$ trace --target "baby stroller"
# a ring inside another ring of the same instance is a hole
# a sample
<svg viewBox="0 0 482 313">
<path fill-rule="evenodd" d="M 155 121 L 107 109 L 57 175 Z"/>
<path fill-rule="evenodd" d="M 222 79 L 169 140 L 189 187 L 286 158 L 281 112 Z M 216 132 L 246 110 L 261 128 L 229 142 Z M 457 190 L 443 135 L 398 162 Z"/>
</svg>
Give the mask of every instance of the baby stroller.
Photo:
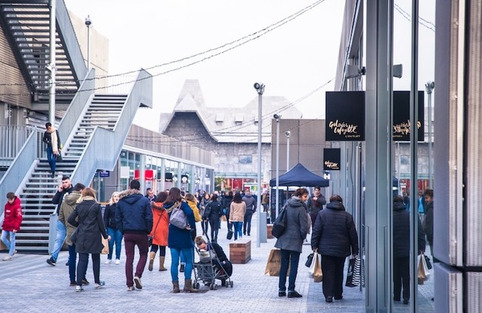
<svg viewBox="0 0 482 313">
<path fill-rule="evenodd" d="M 233 288 L 233 282 L 230 278 L 232 271 L 230 272 L 223 264 L 219 259 L 208 236 L 206 235 L 207 240 L 206 244 L 210 247 L 207 251 L 199 249 L 196 245 L 196 251 L 199 257 L 199 262 L 193 263 L 195 280 L 193 283 L 193 287 L 196 289 L 200 289 L 200 283 L 202 283 L 206 286 L 209 286 L 210 290 L 217 290 L 216 279 L 221 280 L 221 285 L 225 287 L 229 287 Z"/>
</svg>

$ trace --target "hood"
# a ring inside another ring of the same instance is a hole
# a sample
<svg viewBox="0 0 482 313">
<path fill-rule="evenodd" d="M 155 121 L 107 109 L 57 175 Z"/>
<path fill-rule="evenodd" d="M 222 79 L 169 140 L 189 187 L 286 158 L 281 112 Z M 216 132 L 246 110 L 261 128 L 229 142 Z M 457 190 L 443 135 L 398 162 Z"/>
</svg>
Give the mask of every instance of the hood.
<svg viewBox="0 0 482 313">
<path fill-rule="evenodd" d="M 248 198 L 252 198 L 254 196 L 250 194 L 251 195 L 245 195 L 244 197 Z"/>
<path fill-rule="evenodd" d="M 141 191 L 134 189 L 127 189 L 129 190 L 122 191 L 119 195 L 119 201 L 122 200 L 132 205 L 133 204 L 137 202 L 140 199 L 144 197 L 144 195 L 139 192 Z"/>
<path fill-rule="evenodd" d="M 299 197 L 296 197 L 294 196 L 288 200 L 288 205 L 291 207 L 305 207 L 305 205 L 301 200 Z"/>
<path fill-rule="evenodd" d="M 68 194 L 64 197 L 64 201 L 70 206 L 74 206 L 79 198 L 81 197 L 81 195 L 80 191 L 73 191 L 72 193 Z"/>
<path fill-rule="evenodd" d="M 156 202 L 152 201 L 151 204 L 152 209 L 161 210 L 163 210 L 164 209 L 163 204 L 162 202 Z"/>
<path fill-rule="evenodd" d="M 326 207 L 327 209 L 340 210 L 345 210 L 343 203 L 336 201 L 335 201 L 327 204 Z"/>
<path fill-rule="evenodd" d="M 13 202 L 12 203 L 11 205 L 7 200 L 6 204 L 7 206 L 14 207 L 19 206 L 21 205 L 21 201 L 19 197 L 15 196 L 15 198 Z"/>
<path fill-rule="evenodd" d="M 395 202 L 393 206 L 393 210 L 395 211 L 399 211 L 407 209 L 406 208 L 406 207 L 405 203 L 404 203 L 400 201 L 399 202 Z"/>
</svg>

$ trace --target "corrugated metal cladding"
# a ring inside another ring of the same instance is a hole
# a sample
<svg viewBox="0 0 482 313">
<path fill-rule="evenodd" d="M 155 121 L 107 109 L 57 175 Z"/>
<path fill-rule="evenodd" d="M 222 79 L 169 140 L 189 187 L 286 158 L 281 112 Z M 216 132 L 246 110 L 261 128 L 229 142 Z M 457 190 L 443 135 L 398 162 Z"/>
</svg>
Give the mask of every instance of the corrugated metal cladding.
<svg viewBox="0 0 482 313">
<path fill-rule="evenodd" d="M 4 33 L 3 29 L 0 28 L 0 101 L 10 104 L 30 108 L 31 106 L 31 99 L 28 88 L 26 86 L 23 77 L 14 57 Z"/>
<path fill-rule="evenodd" d="M 482 40 L 482 13 L 479 1 L 471 1 L 471 6 L 468 10 L 470 17 L 471 24 L 467 42 L 470 53 L 466 53 L 467 57 L 467 68 L 469 69 L 467 77 L 467 95 L 466 99 L 467 103 L 467 133 L 466 173 L 467 177 L 466 188 L 467 223 L 466 262 L 466 266 L 473 266 L 482 267 L 482 212 L 481 208 L 482 198 L 482 139 L 480 135 L 482 131 L 481 120 L 482 122 L 482 94 L 480 90 L 482 82 Z M 479 294 L 478 301 L 481 301 L 480 296 L 482 291 L 480 285 L 482 279 L 479 275 Z M 471 310 L 469 312 L 481 312 L 480 302 L 475 311 Z"/>
</svg>

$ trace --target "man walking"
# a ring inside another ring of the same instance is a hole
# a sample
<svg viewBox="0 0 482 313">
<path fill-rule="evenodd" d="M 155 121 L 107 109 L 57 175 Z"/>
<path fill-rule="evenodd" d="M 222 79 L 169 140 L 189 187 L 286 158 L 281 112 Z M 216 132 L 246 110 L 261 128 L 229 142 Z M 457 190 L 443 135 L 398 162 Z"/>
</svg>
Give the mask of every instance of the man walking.
<svg viewBox="0 0 482 313">
<path fill-rule="evenodd" d="M 132 292 L 135 288 L 142 289 L 141 278 L 147 261 L 148 247 L 148 236 L 151 232 L 153 220 L 152 212 L 149 199 L 140 192 L 140 184 L 138 180 L 133 180 L 130 184 L 130 189 L 124 191 L 119 194 L 119 199 L 115 211 L 115 220 L 117 227 L 124 235 L 124 239 L 126 255 L 126 262 L 125 267 L 127 290 Z M 138 247 L 140 255 L 136 268 L 135 275 L 133 275 L 133 264 L 136 245 Z"/>
<path fill-rule="evenodd" d="M 46 262 L 51 266 L 55 266 L 57 261 L 58 255 L 63 245 L 66 235 L 66 227 L 61 221 L 57 220 L 56 229 L 56 237 L 54 245 L 51 256 Z M 55 210 L 53 214 L 58 216 L 59 214 L 61 205 L 65 196 L 73 192 L 73 188 L 69 176 L 63 176 L 60 184 L 57 191 L 52 200 L 52 203 L 57 205 Z"/>
<path fill-rule="evenodd" d="M 250 191 L 248 190 L 243 198 L 244 203 L 245 201 L 246 207 L 246 212 L 244 218 L 243 231 L 243 235 L 247 235 L 250 236 L 251 228 L 251 223 L 252 217 L 255 212 L 257 207 L 257 203 L 256 199 L 252 196 Z"/>
</svg>

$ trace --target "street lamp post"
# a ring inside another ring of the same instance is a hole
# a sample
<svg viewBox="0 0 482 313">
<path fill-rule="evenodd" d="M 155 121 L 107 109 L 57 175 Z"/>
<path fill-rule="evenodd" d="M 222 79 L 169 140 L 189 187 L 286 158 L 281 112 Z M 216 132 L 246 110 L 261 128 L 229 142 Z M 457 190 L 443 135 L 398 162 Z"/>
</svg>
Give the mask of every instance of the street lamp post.
<svg viewBox="0 0 482 313">
<path fill-rule="evenodd" d="M 262 135 L 261 130 L 262 132 L 262 96 L 264 92 L 265 85 L 261 83 L 255 83 L 254 86 L 258 94 L 258 158 L 257 181 L 257 217 L 258 221 L 257 242 L 257 247 L 260 247 L 261 235 L 262 228 L 260 206 L 261 208 L 261 161 Z"/>
<path fill-rule="evenodd" d="M 281 115 L 277 114 L 274 114 L 274 118 L 276 122 L 276 200 L 275 215 L 275 219 L 278 215 L 279 209 L 279 139 L 280 121 Z"/>
<path fill-rule="evenodd" d="M 92 23 L 89 14 L 85 20 L 85 24 L 87 28 L 87 66 L 90 71 L 91 68 L 90 51 L 90 28 Z"/>
<path fill-rule="evenodd" d="M 50 31 L 49 35 L 50 39 L 49 45 L 50 55 L 50 62 L 46 67 L 49 72 L 50 70 L 49 93 L 49 121 L 53 126 L 55 122 L 55 102 L 56 80 L 56 0 L 50 0 Z"/>
<path fill-rule="evenodd" d="M 433 141 L 432 134 L 432 93 L 435 86 L 434 82 L 432 81 L 428 81 L 425 85 L 427 94 L 428 96 L 428 166 L 429 174 L 428 172 L 429 182 L 429 187 L 433 189 L 432 168 L 432 139 Z"/>
<path fill-rule="evenodd" d="M 289 164 L 290 148 L 290 136 L 291 132 L 289 130 L 285 132 L 285 134 L 287 138 L 287 148 L 286 165 L 286 172 L 288 172 L 290 168 Z"/>
</svg>

